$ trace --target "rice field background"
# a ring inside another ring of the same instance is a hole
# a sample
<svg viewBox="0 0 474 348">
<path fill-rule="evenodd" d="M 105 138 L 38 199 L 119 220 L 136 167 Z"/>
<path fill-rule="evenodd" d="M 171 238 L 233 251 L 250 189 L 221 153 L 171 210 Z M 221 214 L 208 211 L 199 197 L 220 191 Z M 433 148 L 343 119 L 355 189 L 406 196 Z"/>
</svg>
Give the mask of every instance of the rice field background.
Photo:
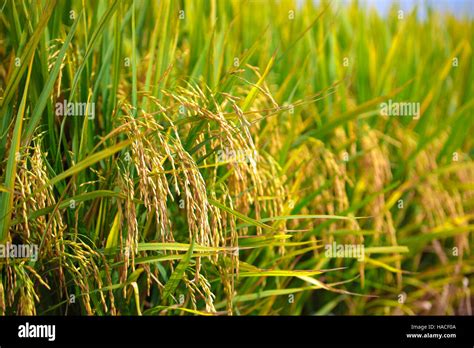
<svg viewBox="0 0 474 348">
<path fill-rule="evenodd" d="M 0 246 L 37 246 L 37 257 L 0 257 L 0 314 L 12 315 L 472 315 L 474 282 L 473 227 L 474 210 L 473 121 L 474 105 L 474 18 L 454 15 L 433 8 L 420 20 L 416 8 L 407 11 L 394 4 L 385 16 L 357 2 L 319 1 L 163 1 L 141 0 L 124 1 L 0 0 Z"/>
</svg>

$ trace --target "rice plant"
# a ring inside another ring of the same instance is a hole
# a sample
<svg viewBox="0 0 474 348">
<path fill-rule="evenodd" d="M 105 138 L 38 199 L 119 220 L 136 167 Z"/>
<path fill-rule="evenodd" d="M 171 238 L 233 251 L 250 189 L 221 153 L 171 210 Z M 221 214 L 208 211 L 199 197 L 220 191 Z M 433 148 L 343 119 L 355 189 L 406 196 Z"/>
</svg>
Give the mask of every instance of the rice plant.
<svg viewBox="0 0 474 348">
<path fill-rule="evenodd" d="M 473 133 L 474 93 L 474 21 L 431 10 L 423 20 L 416 11 L 405 11 L 394 5 L 386 17 L 355 2 L 277 0 L 187 0 L 5 1 L 0 12 L 0 257 L 0 314 L 7 315 L 246 315 L 407 314 L 472 315 L 474 199 Z M 36 257 L 18 255 L 21 246 L 36 246 Z"/>
</svg>

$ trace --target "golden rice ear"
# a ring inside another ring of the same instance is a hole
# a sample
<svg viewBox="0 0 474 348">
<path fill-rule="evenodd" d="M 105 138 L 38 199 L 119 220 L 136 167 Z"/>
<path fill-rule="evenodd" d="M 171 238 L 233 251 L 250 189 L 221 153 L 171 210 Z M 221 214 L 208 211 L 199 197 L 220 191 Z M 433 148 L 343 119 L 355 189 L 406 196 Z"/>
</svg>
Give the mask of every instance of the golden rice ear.
<svg viewBox="0 0 474 348">
<path fill-rule="evenodd" d="M 381 135 L 374 130 L 364 127 L 364 135 L 361 140 L 362 148 L 364 155 L 361 160 L 361 164 L 366 168 L 365 177 L 367 184 L 368 192 L 374 193 L 381 192 L 391 182 L 392 178 L 391 165 L 389 159 L 387 148 L 380 142 Z M 381 193 L 377 195 L 372 204 L 369 204 L 366 209 L 367 213 L 370 211 L 374 216 L 374 229 L 377 231 L 383 231 L 387 229 L 387 224 L 384 213 L 385 205 L 385 196 Z M 396 243 L 395 237 L 392 233 L 392 242 Z M 376 234 L 375 239 L 380 238 L 379 234 Z"/>
<path fill-rule="evenodd" d="M 4 316 L 6 311 L 5 294 L 3 284 L 3 279 L 0 279 L 0 316 Z"/>
<path fill-rule="evenodd" d="M 141 111 L 136 118 L 124 115 L 124 122 L 133 141 L 132 146 L 131 160 L 137 172 L 139 198 L 143 200 L 145 206 L 151 214 L 155 213 L 157 224 L 163 230 L 169 231 L 167 236 L 158 236 L 169 241 L 174 239 L 172 225 L 162 224 L 169 219 L 166 204 L 167 200 L 175 200 L 169 187 L 172 185 L 182 201 L 187 217 L 190 238 L 195 235 L 197 243 L 206 246 L 226 246 L 229 242 L 236 247 L 237 239 L 234 216 L 221 213 L 219 209 L 209 203 L 206 185 L 200 167 L 184 148 L 181 142 L 181 131 L 176 127 L 166 111 L 156 99 L 150 98 L 151 103 L 157 105 L 163 112 L 162 116 L 166 119 L 170 128 L 165 130 L 151 114 Z M 278 193 L 278 205 L 268 208 L 274 212 L 279 213 L 284 192 L 283 187 L 268 170 L 276 171 L 273 165 L 266 165 L 266 159 L 262 157 L 257 165 L 256 158 L 251 162 L 240 158 L 230 158 L 229 168 L 234 169 L 226 184 L 229 191 L 226 199 L 232 207 L 244 212 L 250 211 L 250 204 L 255 208 L 257 220 L 260 218 L 260 202 L 258 198 L 267 189 Z M 240 120 L 236 122 L 228 120 L 223 116 L 219 105 L 215 105 L 218 112 L 213 112 L 206 108 L 202 92 L 197 86 L 196 89 L 180 89 L 180 94 L 163 92 L 169 97 L 194 112 L 208 122 L 208 135 L 220 134 L 213 142 L 213 148 L 229 147 L 233 154 L 243 154 L 244 157 L 257 152 L 242 111 L 233 103 L 234 109 Z M 163 165 L 166 162 L 170 163 L 172 170 L 169 174 L 172 180 L 168 181 Z M 128 203 L 135 198 L 131 187 L 126 189 Z M 196 280 L 200 278 L 200 258 L 197 258 L 196 269 Z M 227 222 L 230 218 L 230 239 L 226 238 L 223 231 L 229 226 Z M 135 229 L 135 222 L 129 222 L 129 229 Z M 238 261 L 232 256 L 235 262 L 233 269 L 238 269 Z M 174 137 L 170 137 L 165 131 L 174 133 Z M 218 134 L 214 128 L 211 123 L 216 123 Z M 210 258 L 217 263 L 217 255 Z M 248 191 L 248 185 L 255 188 Z M 216 169 L 210 174 L 217 175 Z M 267 178 L 264 184 L 263 175 Z M 261 233 L 259 226 L 256 232 Z M 126 180 L 131 183 L 131 177 Z M 215 193 L 209 192 L 216 198 Z M 211 182 L 216 180 L 207 178 Z M 125 265 L 129 262 L 125 258 Z M 203 156 L 208 155 L 202 151 Z M 243 132 L 238 126 L 243 127 Z"/>
</svg>

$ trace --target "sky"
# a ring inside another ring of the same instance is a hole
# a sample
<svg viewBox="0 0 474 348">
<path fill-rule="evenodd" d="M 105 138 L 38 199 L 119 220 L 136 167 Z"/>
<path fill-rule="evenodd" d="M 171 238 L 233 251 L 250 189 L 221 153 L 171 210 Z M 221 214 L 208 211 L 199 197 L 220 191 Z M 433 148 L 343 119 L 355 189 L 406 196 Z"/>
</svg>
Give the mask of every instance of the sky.
<svg viewBox="0 0 474 348">
<path fill-rule="evenodd" d="M 382 14 L 386 14 L 392 3 L 396 2 L 400 4 L 401 9 L 411 10 L 416 5 L 418 5 L 420 12 L 420 16 L 424 17 L 426 13 L 426 6 L 432 7 L 432 8 L 442 12 L 449 12 L 458 17 L 468 16 L 470 18 L 474 18 L 474 0 L 361 0 L 361 2 L 378 9 Z"/>
<path fill-rule="evenodd" d="M 452 14 L 459 18 L 467 17 L 472 19 L 474 16 L 474 0 L 359 0 L 360 6 L 364 6 L 376 8 L 382 15 L 386 15 L 393 3 L 399 3 L 401 10 L 410 11 L 414 6 L 418 6 L 418 14 L 421 20 L 426 17 L 426 10 L 428 6 L 440 12 L 447 12 Z M 352 2 L 354 0 L 332 0 L 336 4 L 347 4 Z"/>
</svg>

